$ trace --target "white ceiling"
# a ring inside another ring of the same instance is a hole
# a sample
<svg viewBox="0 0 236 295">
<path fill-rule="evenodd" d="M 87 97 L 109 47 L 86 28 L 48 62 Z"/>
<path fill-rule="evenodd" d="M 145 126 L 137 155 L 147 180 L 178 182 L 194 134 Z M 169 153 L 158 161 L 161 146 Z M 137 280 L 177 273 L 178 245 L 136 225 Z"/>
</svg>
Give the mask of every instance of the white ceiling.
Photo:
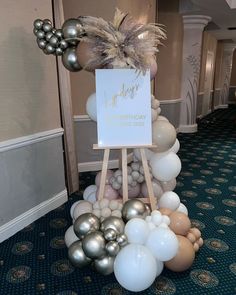
<svg viewBox="0 0 236 295">
<path fill-rule="evenodd" d="M 228 27 L 236 27 L 236 0 L 180 0 L 180 12 L 184 14 L 200 14 L 207 15 L 212 17 L 212 21 L 207 28 L 216 38 L 220 40 L 229 39 L 236 41 L 236 30 L 228 30 Z"/>
</svg>

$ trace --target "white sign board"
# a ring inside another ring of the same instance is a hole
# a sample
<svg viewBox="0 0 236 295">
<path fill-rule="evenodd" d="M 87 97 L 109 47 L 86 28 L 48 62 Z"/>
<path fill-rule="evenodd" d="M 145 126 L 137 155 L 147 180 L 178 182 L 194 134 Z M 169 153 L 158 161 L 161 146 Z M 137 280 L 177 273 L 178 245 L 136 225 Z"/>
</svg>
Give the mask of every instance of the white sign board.
<svg viewBox="0 0 236 295">
<path fill-rule="evenodd" d="M 96 70 L 96 92 L 97 114 L 98 147 L 125 146 L 134 146 L 151 145 L 152 143 L 151 99 L 150 80 L 150 73 L 148 70 L 145 75 L 132 69 L 103 69 L 99 70 Z"/>
</svg>

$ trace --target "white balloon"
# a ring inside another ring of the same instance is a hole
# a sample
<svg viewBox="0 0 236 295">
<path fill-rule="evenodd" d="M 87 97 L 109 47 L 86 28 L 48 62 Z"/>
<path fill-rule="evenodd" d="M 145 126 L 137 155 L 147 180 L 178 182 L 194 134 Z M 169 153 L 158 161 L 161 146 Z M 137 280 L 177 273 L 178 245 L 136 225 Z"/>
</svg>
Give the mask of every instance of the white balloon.
<svg viewBox="0 0 236 295">
<path fill-rule="evenodd" d="M 73 227 L 73 225 L 71 225 L 67 230 L 65 233 L 65 238 L 64 236 L 65 243 L 67 247 L 68 249 L 72 243 L 80 239 L 75 235 Z"/>
<path fill-rule="evenodd" d="M 161 261 L 167 261 L 173 258 L 177 254 L 179 245 L 178 240 L 174 232 L 167 228 L 163 228 L 159 226 L 159 227 L 151 231 L 147 239 L 146 245 L 157 259 Z M 165 226 L 167 226 L 166 223 Z"/>
<path fill-rule="evenodd" d="M 84 200 L 82 201 L 75 206 L 73 213 L 73 219 L 77 219 L 79 216 L 85 213 L 91 213 L 93 209 L 93 207 L 91 203 L 87 201 Z"/>
<path fill-rule="evenodd" d="M 155 180 L 153 178 L 152 182 L 153 190 L 155 198 L 159 199 L 160 197 L 163 193 L 163 191 L 160 184 Z M 141 187 L 141 190 L 142 194 L 145 198 L 149 197 L 147 186 L 146 182 L 144 182 Z"/>
<path fill-rule="evenodd" d="M 91 203 L 95 203 L 97 199 L 96 198 L 96 191 L 95 191 L 91 193 L 87 196 L 87 201 L 89 201 Z"/>
<path fill-rule="evenodd" d="M 181 212 L 187 215 L 188 217 L 188 210 L 186 206 L 182 203 L 181 202 L 179 206 L 176 210 L 176 211 Z"/>
<path fill-rule="evenodd" d="M 97 115 L 96 98 L 96 93 L 94 93 L 90 95 L 87 100 L 86 105 L 86 111 L 89 116 L 93 121 L 97 121 Z"/>
<path fill-rule="evenodd" d="M 162 272 L 164 267 L 164 263 L 162 261 L 156 260 L 157 264 L 157 276 L 156 274 L 157 278 Z"/>
<path fill-rule="evenodd" d="M 129 220 L 125 226 L 124 233 L 126 234 L 129 243 L 139 244 L 143 244 L 145 243 L 149 232 L 149 228 L 147 222 L 144 220 L 140 218 L 134 218 L 130 220 Z"/>
<path fill-rule="evenodd" d="M 175 189 L 176 185 L 176 178 L 174 178 L 169 181 L 161 182 L 161 186 L 164 192 L 169 191 L 173 191 Z"/>
<path fill-rule="evenodd" d="M 74 208 L 78 205 L 76 204 L 80 204 L 78 203 L 82 201 L 81 200 L 79 201 L 75 201 L 77 202 L 73 203 L 70 209 L 70 213 L 72 220 L 74 217 L 73 216 Z"/>
<path fill-rule="evenodd" d="M 83 199 L 86 200 L 87 200 L 88 196 L 92 193 L 97 191 L 97 186 L 95 185 L 90 185 L 87 187 L 86 188 L 83 193 Z"/>
<path fill-rule="evenodd" d="M 164 193 L 159 200 L 158 203 L 159 208 L 168 208 L 174 211 L 179 207 L 180 203 L 180 199 L 178 195 L 174 192 L 172 191 L 168 191 Z"/>
<path fill-rule="evenodd" d="M 151 286 L 155 279 L 157 274 L 157 264 L 156 260 L 148 248 L 142 245 L 134 244 L 129 244 L 122 249 L 118 254 L 115 259 L 114 266 L 114 274 L 117 280 L 121 286 L 130 291 L 137 292 L 142 291 L 146 289 Z"/>
<path fill-rule="evenodd" d="M 161 157 L 157 155 L 153 155 L 150 160 L 150 165 L 152 169 L 152 173 L 155 178 L 161 181 L 169 181 L 177 176 L 181 170 L 181 162 L 179 158 L 175 153 L 171 152 Z"/>
<path fill-rule="evenodd" d="M 180 148 L 180 144 L 177 138 L 176 139 L 176 140 L 174 144 L 169 150 L 169 152 L 171 152 L 178 153 L 178 152 Z"/>
<path fill-rule="evenodd" d="M 150 159 L 154 154 L 152 151 L 146 148 L 144 148 L 145 152 L 145 153 L 147 160 L 151 160 Z M 140 161 L 142 160 L 141 157 L 140 149 L 136 148 L 138 149 L 134 149 L 133 152 L 135 157 Z"/>
<path fill-rule="evenodd" d="M 162 218 L 162 223 L 164 223 L 169 226 L 170 224 L 170 220 L 169 216 L 165 215 L 163 215 Z"/>
</svg>

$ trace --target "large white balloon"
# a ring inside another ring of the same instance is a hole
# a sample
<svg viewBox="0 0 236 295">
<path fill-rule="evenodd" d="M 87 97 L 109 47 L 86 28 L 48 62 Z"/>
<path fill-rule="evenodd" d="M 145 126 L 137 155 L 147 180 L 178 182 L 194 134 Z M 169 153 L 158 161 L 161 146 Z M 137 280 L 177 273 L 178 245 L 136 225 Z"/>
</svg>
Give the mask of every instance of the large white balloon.
<svg viewBox="0 0 236 295">
<path fill-rule="evenodd" d="M 127 224 L 125 225 L 125 229 L 124 231 L 128 239 L 128 242 L 131 243 L 140 244 L 144 244 L 146 241 L 147 237 L 149 233 L 149 229 L 148 225 L 146 221 L 140 218 L 134 218 L 130 220 L 129 220 Z"/>
<path fill-rule="evenodd" d="M 170 149 L 174 144 L 176 140 L 176 131 L 174 126 L 170 123 L 166 121 L 162 120 L 152 122 L 152 141 L 157 147 L 152 149 L 152 151 L 157 152 L 164 152 Z"/>
<path fill-rule="evenodd" d="M 147 239 L 146 245 L 157 259 L 161 261 L 167 261 L 171 259 L 177 254 L 179 245 L 178 240 L 176 236 L 173 231 L 172 231 L 168 228 L 159 227 L 151 231 Z"/>
<path fill-rule="evenodd" d="M 80 239 L 75 235 L 75 233 L 73 227 L 73 225 L 71 225 L 67 230 L 65 233 L 65 238 L 64 236 L 65 243 L 67 247 L 68 249 L 72 243 Z"/>
<path fill-rule="evenodd" d="M 96 93 L 94 93 L 90 95 L 87 100 L 86 105 L 86 111 L 89 116 L 93 121 L 97 121 L 97 115 L 96 98 Z"/>
<path fill-rule="evenodd" d="M 150 165 L 152 169 L 152 173 L 155 178 L 161 181 L 169 181 L 174 178 L 177 177 L 181 170 L 181 162 L 179 158 L 175 153 L 171 152 L 161 157 L 157 155 L 153 155 L 150 160 Z"/>
<path fill-rule="evenodd" d="M 141 157 L 140 149 L 137 148 L 133 150 L 134 156 L 140 161 L 142 160 Z M 145 152 L 145 153 L 147 160 L 150 160 L 151 158 L 154 154 L 152 151 L 146 148 L 144 148 Z"/>
<path fill-rule="evenodd" d="M 157 181 L 153 179 L 152 182 L 153 189 L 154 195 L 157 199 L 160 198 L 160 197 L 163 193 L 163 191 L 161 186 Z M 144 182 L 141 187 L 141 190 L 142 194 L 145 198 L 149 197 L 148 192 L 147 186 L 146 182 Z"/>
<path fill-rule="evenodd" d="M 73 213 L 73 219 L 75 219 L 75 220 L 81 215 L 85 213 L 91 213 L 93 209 L 92 203 L 91 203 L 87 201 L 84 200 L 80 202 L 75 206 Z"/>
<path fill-rule="evenodd" d="M 174 211 L 179 207 L 180 203 L 180 199 L 178 195 L 174 192 L 170 191 L 168 191 L 164 193 L 159 200 L 158 203 L 159 208 L 168 208 Z"/>
<path fill-rule="evenodd" d="M 157 276 L 156 274 L 157 278 L 162 272 L 164 267 L 164 263 L 162 261 L 156 260 L 157 264 Z"/>
<path fill-rule="evenodd" d="M 121 249 L 121 250 L 116 257 L 114 264 L 114 274 L 117 280 L 121 286 L 130 291 L 139 292 L 144 290 L 151 286 L 155 279 L 157 274 L 157 263 L 155 258 L 152 254 L 148 248 L 142 245 L 134 244 L 130 244 Z"/>
<path fill-rule="evenodd" d="M 88 185 L 90 186 L 86 187 L 83 193 L 83 199 L 86 200 L 87 200 L 90 194 L 96 192 L 97 190 L 97 186 L 95 185 Z"/>
<path fill-rule="evenodd" d="M 70 209 L 70 213 L 72 220 L 74 218 L 73 215 L 74 209 L 77 205 L 78 203 L 79 205 L 79 202 L 83 201 L 81 200 L 74 202 L 71 207 Z"/>
</svg>

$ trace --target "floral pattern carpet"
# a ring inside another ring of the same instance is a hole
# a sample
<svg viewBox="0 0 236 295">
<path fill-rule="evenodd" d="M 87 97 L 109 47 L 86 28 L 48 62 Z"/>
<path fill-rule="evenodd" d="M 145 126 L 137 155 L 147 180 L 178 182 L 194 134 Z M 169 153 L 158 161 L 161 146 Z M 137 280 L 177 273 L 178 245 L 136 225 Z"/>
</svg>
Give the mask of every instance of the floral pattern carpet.
<svg viewBox="0 0 236 295">
<path fill-rule="evenodd" d="M 194 263 L 190 269 L 182 273 L 175 273 L 165 269 L 149 289 L 137 294 L 161 294 L 165 295 L 178 294 L 184 295 L 195 294 L 226 294 L 231 295 L 236 294 L 236 107 L 231 106 L 227 109 L 215 111 L 199 122 L 199 131 L 194 134 L 178 134 L 181 145 L 179 155 L 182 161 L 182 171 L 178 177 L 176 191 L 188 209 L 192 224 L 201 230 L 205 243 L 198 253 Z M 68 262 L 67 251 L 64 241 L 64 233 L 71 224 L 71 220 L 69 212 L 71 205 L 81 197 L 83 189 L 94 182 L 95 173 L 84 173 L 80 175 L 81 191 L 71 196 L 67 203 L 46 215 L 30 225 L 0 245 L 0 295 L 19 295 L 39 294 L 62 295 L 79 295 L 84 294 L 99 295 L 110 295 L 135 294 L 122 289 L 113 275 L 103 276 L 96 273 L 89 267 L 82 270 L 76 269 Z"/>
</svg>

